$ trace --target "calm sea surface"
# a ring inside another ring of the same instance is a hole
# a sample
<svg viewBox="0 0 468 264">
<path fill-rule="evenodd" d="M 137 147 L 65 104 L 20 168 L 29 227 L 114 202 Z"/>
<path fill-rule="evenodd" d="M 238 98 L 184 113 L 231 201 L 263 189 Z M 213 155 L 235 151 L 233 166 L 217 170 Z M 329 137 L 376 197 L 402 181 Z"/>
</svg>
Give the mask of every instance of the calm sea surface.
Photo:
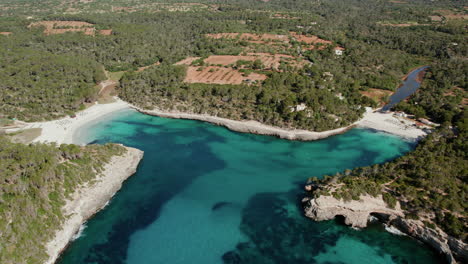
<svg viewBox="0 0 468 264">
<path fill-rule="evenodd" d="M 423 264 L 438 263 L 439 259 L 424 245 L 408 237 L 393 235 L 385 231 L 381 225 L 375 223 L 363 231 L 356 231 L 335 221 L 315 222 L 303 217 L 302 211 L 299 207 L 303 192 L 303 186 L 308 177 L 321 177 L 351 168 L 385 162 L 402 155 L 413 147 L 411 143 L 394 136 L 362 129 L 353 129 L 345 134 L 314 142 L 298 142 L 282 140 L 272 137 L 235 133 L 224 128 L 196 121 L 167 119 L 144 115 L 130 110 L 126 110 L 110 116 L 83 129 L 78 136 L 82 143 L 96 143 L 117 142 L 144 150 L 145 154 L 137 173 L 128 180 L 106 208 L 89 221 L 81 237 L 74 241 L 64 255 L 59 264 L 207 264 L 228 263 L 277 264 L 296 263 L 419 263 Z"/>
</svg>

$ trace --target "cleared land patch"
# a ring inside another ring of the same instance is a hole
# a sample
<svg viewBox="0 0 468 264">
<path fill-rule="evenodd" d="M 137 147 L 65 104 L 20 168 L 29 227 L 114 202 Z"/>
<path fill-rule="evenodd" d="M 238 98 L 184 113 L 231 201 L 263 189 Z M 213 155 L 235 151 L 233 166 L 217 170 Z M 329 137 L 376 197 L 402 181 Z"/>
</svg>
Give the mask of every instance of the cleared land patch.
<svg viewBox="0 0 468 264">
<path fill-rule="evenodd" d="M 79 21 L 41 21 L 39 22 L 35 22 L 30 24 L 27 28 L 40 27 L 44 27 L 44 34 L 46 35 L 59 34 L 63 34 L 69 32 L 81 32 L 86 35 L 94 36 L 96 34 L 96 30 L 93 24 L 87 22 Z M 113 30 L 99 30 L 99 34 L 104 35 L 111 35 Z"/>
<path fill-rule="evenodd" d="M 281 61 L 296 62 L 293 61 L 294 57 L 290 55 L 282 54 L 257 53 L 256 53 L 250 53 L 247 55 L 241 56 L 227 55 L 213 55 L 204 60 L 205 63 L 210 64 L 228 66 L 237 64 L 238 61 L 244 61 L 253 62 L 257 60 L 260 60 L 262 64 L 262 69 L 274 70 L 278 70 L 280 65 Z"/>
<path fill-rule="evenodd" d="M 361 91 L 360 93 L 364 96 L 370 98 L 380 105 L 386 104 L 385 103 L 386 98 L 392 94 L 393 94 L 393 92 L 388 90 L 376 89 L 372 88 L 365 91 Z"/>
<path fill-rule="evenodd" d="M 207 37 L 215 39 L 237 39 L 247 41 L 251 43 L 264 44 L 264 43 L 275 42 L 279 42 L 288 43 L 290 38 L 286 35 L 268 34 L 267 33 L 263 34 L 241 33 L 217 33 L 215 34 L 206 34 Z"/>
<path fill-rule="evenodd" d="M 289 44 L 289 48 L 291 48 L 291 42 L 296 41 L 300 43 L 303 50 L 310 50 L 317 49 L 321 50 L 325 49 L 328 45 L 333 45 L 333 41 L 326 40 L 314 35 L 305 35 L 299 34 L 295 32 L 289 32 L 289 35 L 273 34 L 263 34 L 241 33 L 226 33 L 206 34 L 205 36 L 209 38 L 218 39 L 230 39 L 242 41 L 246 41 L 250 43 L 259 44 L 266 44 L 270 45 L 281 44 L 279 45 Z M 341 47 L 337 46 L 335 49 L 345 50 Z"/>
<path fill-rule="evenodd" d="M 186 77 L 184 81 L 190 83 L 203 83 L 226 84 L 239 84 L 244 83 L 253 84 L 264 80 L 268 77 L 263 74 L 252 72 L 252 66 L 257 61 L 261 62 L 257 70 L 270 70 L 279 71 L 280 65 L 283 62 L 295 67 L 303 67 L 305 61 L 301 58 L 296 58 L 290 55 L 282 54 L 256 53 L 249 53 L 246 55 L 212 55 L 207 58 L 200 64 L 200 57 L 189 57 L 176 63 L 176 65 L 189 65 Z"/>
<path fill-rule="evenodd" d="M 266 79 L 268 77 L 265 75 L 256 73 L 244 74 L 239 71 L 232 68 L 228 68 L 215 66 L 202 67 L 194 66 L 188 66 L 187 73 L 184 82 L 191 83 L 221 84 L 240 84 L 244 83 L 253 84 L 260 82 Z"/>
</svg>

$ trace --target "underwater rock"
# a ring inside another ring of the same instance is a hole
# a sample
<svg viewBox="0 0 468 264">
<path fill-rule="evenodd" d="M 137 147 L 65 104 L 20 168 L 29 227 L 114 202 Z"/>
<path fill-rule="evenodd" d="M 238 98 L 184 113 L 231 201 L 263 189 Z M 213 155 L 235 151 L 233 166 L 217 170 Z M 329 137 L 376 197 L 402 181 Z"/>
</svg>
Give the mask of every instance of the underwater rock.
<svg viewBox="0 0 468 264">
<path fill-rule="evenodd" d="M 212 211 L 215 211 L 220 209 L 225 206 L 232 204 L 229 202 L 221 201 L 223 202 L 219 202 L 213 205 L 212 207 Z"/>
</svg>

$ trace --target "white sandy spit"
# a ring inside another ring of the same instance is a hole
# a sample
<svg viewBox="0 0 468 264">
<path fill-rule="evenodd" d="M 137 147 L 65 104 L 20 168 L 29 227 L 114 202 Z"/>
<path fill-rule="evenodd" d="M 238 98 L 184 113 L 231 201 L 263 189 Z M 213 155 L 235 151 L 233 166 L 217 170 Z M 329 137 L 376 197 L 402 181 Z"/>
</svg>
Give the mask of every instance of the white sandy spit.
<svg viewBox="0 0 468 264">
<path fill-rule="evenodd" d="M 409 139 L 415 140 L 428 134 L 423 129 L 416 127 L 415 122 L 404 118 L 394 116 L 392 113 L 383 113 L 367 108 L 363 118 L 348 126 L 327 131 L 319 132 L 297 129 L 289 130 L 263 124 L 259 122 L 251 120 L 247 121 L 239 121 L 218 117 L 202 114 L 194 114 L 190 113 L 162 111 L 157 109 L 151 110 L 143 110 L 137 107 L 131 106 L 135 109 L 143 113 L 162 117 L 197 120 L 209 122 L 218 125 L 226 127 L 231 130 L 239 132 L 276 136 L 282 138 L 292 140 L 300 140 L 307 141 L 316 140 L 343 133 L 356 126 L 365 128 L 369 128 L 400 136 Z"/>
<path fill-rule="evenodd" d="M 361 120 L 357 122 L 357 127 L 369 128 L 385 132 L 409 139 L 418 139 L 427 135 L 431 128 L 426 126 L 422 127 L 417 127 L 415 122 L 409 119 L 401 117 L 395 116 L 392 112 L 386 113 L 379 112 L 378 110 L 374 110 L 368 107 L 367 106 L 366 112 Z"/>
<path fill-rule="evenodd" d="M 62 208 L 64 215 L 68 217 L 59 230 L 55 233 L 55 237 L 45 245 L 49 258 L 44 264 L 54 264 L 60 254 L 73 239 L 79 231 L 82 225 L 89 218 L 104 207 L 116 192 L 121 188 L 122 184 L 127 178 L 135 173 L 138 165 L 143 156 L 143 152 L 137 149 L 127 147 L 127 152 L 121 156 L 114 156 L 109 163 L 106 164 L 103 173 L 96 178 L 94 183 L 78 188 L 72 196 L 71 200 L 67 201 L 66 205 Z"/>
<path fill-rule="evenodd" d="M 128 104 L 121 100 L 117 99 L 117 101 L 109 104 L 96 104 L 83 111 L 78 112 L 75 118 L 68 117 L 53 121 L 29 123 L 23 129 L 36 128 L 42 128 L 42 132 L 40 136 L 35 139 L 34 142 L 55 142 L 59 144 L 65 143 L 69 144 L 73 143 L 73 135 L 79 128 L 86 124 L 116 111 L 129 108 Z"/>
</svg>

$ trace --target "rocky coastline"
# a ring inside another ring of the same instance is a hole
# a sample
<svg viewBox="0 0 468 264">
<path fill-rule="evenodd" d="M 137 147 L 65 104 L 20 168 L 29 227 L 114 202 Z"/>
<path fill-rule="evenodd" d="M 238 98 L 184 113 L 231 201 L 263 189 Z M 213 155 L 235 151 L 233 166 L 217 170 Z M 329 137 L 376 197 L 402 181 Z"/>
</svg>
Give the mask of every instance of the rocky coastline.
<svg viewBox="0 0 468 264">
<path fill-rule="evenodd" d="M 302 200 L 305 216 L 316 221 L 331 220 L 338 216 L 344 217 L 345 224 L 357 228 L 365 228 L 367 225 L 371 216 L 378 218 L 383 223 L 396 228 L 400 231 L 429 245 L 440 254 L 444 255 L 448 263 L 468 263 L 468 248 L 467 244 L 460 240 L 450 236 L 438 228 L 434 229 L 425 226 L 423 222 L 419 220 L 414 220 L 405 218 L 405 213 L 401 208 L 398 202 L 394 209 L 388 207 L 381 195 L 374 197 L 368 195 L 364 196 L 361 195 L 360 200 L 343 201 L 332 196 L 322 195 L 318 197 L 307 197 Z"/>
<path fill-rule="evenodd" d="M 335 135 L 342 134 L 355 127 L 359 127 L 368 128 L 392 134 L 411 140 L 418 140 L 425 136 L 428 132 L 424 129 L 418 128 L 414 126 L 414 122 L 407 120 L 401 120 L 390 113 L 382 113 L 377 110 L 367 108 L 363 118 L 347 126 L 327 131 L 318 132 L 300 129 L 289 129 L 267 125 L 253 120 L 244 120 L 240 121 L 203 114 L 199 114 L 162 110 L 158 109 L 148 110 L 142 109 L 133 105 L 129 106 L 141 113 L 161 117 L 179 119 L 185 119 L 202 121 L 225 127 L 236 132 L 275 136 L 283 139 L 303 141 L 312 141 L 326 138 Z"/>
<path fill-rule="evenodd" d="M 49 258 L 44 264 L 52 264 L 56 262 L 60 255 L 74 238 L 84 223 L 96 213 L 106 206 L 109 201 L 120 188 L 125 180 L 136 172 L 138 164 L 143 157 L 143 151 L 134 148 L 126 147 L 126 152 L 120 156 L 116 156 L 112 157 L 111 161 L 105 165 L 103 172 L 96 178 L 96 181 L 88 185 L 83 186 L 75 191 L 71 198 L 62 209 L 67 218 L 51 240 L 46 244 L 46 248 Z"/>
<path fill-rule="evenodd" d="M 236 132 L 275 136 L 283 139 L 305 141 L 310 141 L 317 140 L 344 133 L 355 126 L 355 124 L 340 128 L 321 132 L 317 132 L 299 129 L 287 129 L 266 125 L 254 120 L 239 121 L 203 114 L 196 114 L 190 113 L 154 110 L 144 110 L 137 107 L 132 107 L 136 110 L 144 114 L 168 118 L 181 119 L 186 119 L 202 121 L 225 127 Z"/>
</svg>

